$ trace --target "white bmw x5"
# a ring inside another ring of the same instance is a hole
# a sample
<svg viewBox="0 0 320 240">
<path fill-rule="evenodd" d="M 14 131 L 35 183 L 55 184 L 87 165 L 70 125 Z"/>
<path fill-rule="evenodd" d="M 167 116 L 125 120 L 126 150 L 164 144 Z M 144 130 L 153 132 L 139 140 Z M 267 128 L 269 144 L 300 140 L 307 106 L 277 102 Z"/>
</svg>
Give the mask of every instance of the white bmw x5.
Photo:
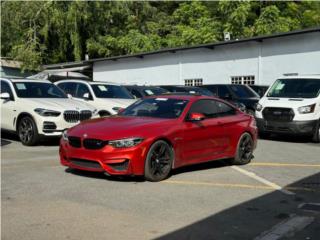
<svg viewBox="0 0 320 240">
<path fill-rule="evenodd" d="M 16 132 L 23 145 L 35 145 L 41 137 L 48 136 L 60 136 L 64 130 L 73 126 L 84 120 L 91 118 L 98 113 L 93 106 L 69 98 L 65 93 L 52 83 L 44 80 L 8 79 L 1 78 L 1 129 Z"/>
</svg>

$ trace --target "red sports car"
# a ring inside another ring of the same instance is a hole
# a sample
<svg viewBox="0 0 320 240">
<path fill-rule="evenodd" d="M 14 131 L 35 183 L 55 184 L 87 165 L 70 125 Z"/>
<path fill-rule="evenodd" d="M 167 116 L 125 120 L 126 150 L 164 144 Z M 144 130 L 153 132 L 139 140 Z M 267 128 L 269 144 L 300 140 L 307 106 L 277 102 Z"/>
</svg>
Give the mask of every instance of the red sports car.
<svg viewBox="0 0 320 240">
<path fill-rule="evenodd" d="M 200 163 L 220 159 L 231 159 L 232 164 L 246 164 L 253 158 L 252 154 L 257 142 L 257 130 L 255 118 L 240 111 L 228 103 L 220 99 L 211 97 L 186 95 L 164 95 L 160 97 L 151 97 L 140 100 L 131 105 L 117 116 L 108 117 L 86 121 L 64 132 L 60 144 L 60 164 L 76 169 L 88 171 L 103 172 L 109 175 L 143 175 L 148 181 L 159 181 L 167 178 L 171 170 L 185 165 Z"/>
</svg>

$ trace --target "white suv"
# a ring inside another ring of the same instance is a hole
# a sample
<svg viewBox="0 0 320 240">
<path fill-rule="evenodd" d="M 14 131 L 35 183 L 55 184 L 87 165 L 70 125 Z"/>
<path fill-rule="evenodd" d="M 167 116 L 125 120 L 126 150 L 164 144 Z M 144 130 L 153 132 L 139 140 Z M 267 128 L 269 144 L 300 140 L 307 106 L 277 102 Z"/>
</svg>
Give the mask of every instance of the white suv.
<svg viewBox="0 0 320 240">
<path fill-rule="evenodd" d="M 60 136 L 64 130 L 73 126 L 83 120 L 89 119 L 97 113 L 94 107 L 85 103 L 70 99 L 60 89 L 50 82 L 45 80 L 15 79 L 7 79 L 1 78 L 1 129 L 12 131 L 16 132 L 24 145 L 35 145 L 42 136 Z"/>
<path fill-rule="evenodd" d="M 277 133 L 307 135 L 311 136 L 314 142 L 320 142 L 320 76 L 292 76 L 290 77 L 284 77 L 277 80 L 274 83 L 260 100 L 256 107 L 256 116 L 257 124 L 260 134 Z"/>
<path fill-rule="evenodd" d="M 120 108 L 125 108 L 135 102 L 136 100 L 123 86 L 112 83 L 102 82 L 90 82 L 82 80 L 62 80 L 55 83 L 58 87 L 62 89 L 66 94 L 69 94 L 76 99 L 86 101 L 98 109 L 99 116 L 106 116 L 116 114 Z"/>
</svg>

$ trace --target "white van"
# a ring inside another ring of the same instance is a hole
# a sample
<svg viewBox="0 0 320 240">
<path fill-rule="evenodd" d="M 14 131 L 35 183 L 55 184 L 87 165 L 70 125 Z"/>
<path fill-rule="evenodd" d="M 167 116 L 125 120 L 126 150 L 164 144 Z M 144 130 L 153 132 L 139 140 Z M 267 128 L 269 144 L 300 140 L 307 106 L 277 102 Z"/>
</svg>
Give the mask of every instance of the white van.
<svg viewBox="0 0 320 240">
<path fill-rule="evenodd" d="M 311 136 L 314 142 L 320 142 L 320 75 L 316 76 L 296 76 L 284 77 L 277 79 L 260 100 L 256 107 L 256 111 L 255 114 L 259 131 L 261 135 L 271 133 L 302 135 Z"/>
</svg>

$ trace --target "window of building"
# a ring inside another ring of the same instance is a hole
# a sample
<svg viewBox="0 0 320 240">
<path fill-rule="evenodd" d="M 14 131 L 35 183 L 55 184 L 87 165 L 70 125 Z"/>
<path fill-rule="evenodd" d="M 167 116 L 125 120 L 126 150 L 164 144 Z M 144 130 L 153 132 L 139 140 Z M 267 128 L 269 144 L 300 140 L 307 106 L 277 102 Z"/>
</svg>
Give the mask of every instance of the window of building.
<svg viewBox="0 0 320 240">
<path fill-rule="evenodd" d="M 203 79 L 197 78 L 199 79 L 185 79 L 185 86 L 199 86 L 203 85 Z"/>
<path fill-rule="evenodd" d="M 253 75 L 249 75 L 247 76 L 231 76 L 231 84 L 237 84 L 250 85 L 254 85 L 255 83 L 255 76 Z"/>
</svg>

